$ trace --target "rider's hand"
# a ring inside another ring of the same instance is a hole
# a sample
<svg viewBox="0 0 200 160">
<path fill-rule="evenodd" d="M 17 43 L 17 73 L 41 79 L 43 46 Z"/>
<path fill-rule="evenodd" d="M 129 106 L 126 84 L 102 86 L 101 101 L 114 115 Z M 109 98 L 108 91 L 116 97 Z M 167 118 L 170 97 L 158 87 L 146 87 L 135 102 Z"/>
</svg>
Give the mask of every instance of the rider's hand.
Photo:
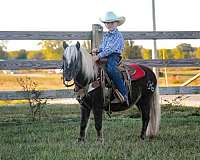
<svg viewBox="0 0 200 160">
<path fill-rule="evenodd" d="M 93 55 L 93 61 L 95 61 L 95 62 L 99 60 L 99 57 L 95 55 L 94 57 Z"/>
<path fill-rule="evenodd" d="M 98 52 L 98 48 L 94 48 L 93 50 L 92 48 L 92 53 L 97 53 Z"/>
</svg>

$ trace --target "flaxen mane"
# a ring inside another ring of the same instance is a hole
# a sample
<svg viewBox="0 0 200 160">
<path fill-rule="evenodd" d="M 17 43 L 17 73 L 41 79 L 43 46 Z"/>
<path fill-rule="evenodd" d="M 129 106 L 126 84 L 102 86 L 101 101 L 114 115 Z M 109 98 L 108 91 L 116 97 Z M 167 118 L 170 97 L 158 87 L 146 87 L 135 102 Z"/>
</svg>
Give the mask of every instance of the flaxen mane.
<svg viewBox="0 0 200 160">
<path fill-rule="evenodd" d="M 80 50 L 77 50 L 76 45 L 72 45 L 68 47 L 67 47 L 65 51 L 64 52 L 64 56 L 66 59 L 66 63 L 68 67 L 71 63 L 74 63 L 74 65 L 76 60 L 80 58 L 80 53 L 81 55 L 81 59 L 80 61 L 81 63 L 81 67 L 82 73 L 86 76 L 84 77 L 90 80 L 94 80 L 97 76 L 97 65 L 93 62 L 92 57 L 84 48 L 80 48 Z"/>
</svg>

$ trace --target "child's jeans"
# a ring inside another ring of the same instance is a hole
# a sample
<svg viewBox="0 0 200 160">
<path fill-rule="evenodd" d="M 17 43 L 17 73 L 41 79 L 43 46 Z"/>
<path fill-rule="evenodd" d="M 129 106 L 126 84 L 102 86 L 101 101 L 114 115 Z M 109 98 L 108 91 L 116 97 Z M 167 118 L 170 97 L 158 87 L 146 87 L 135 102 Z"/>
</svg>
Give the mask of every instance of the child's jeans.
<svg viewBox="0 0 200 160">
<path fill-rule="evenodd" d="M 108 56 L 108 61 L 106 65 L 106 69 L 109 76 L 112 80 L 114 84 L 123 96 L 127 96 L 127 89 L 122 78 L 122 76 L 120 72 L 117 67 L 118 64 L 120 60 L 120 54 L 118 53 L 112 53 L 112 54 Z"/>
</svg>

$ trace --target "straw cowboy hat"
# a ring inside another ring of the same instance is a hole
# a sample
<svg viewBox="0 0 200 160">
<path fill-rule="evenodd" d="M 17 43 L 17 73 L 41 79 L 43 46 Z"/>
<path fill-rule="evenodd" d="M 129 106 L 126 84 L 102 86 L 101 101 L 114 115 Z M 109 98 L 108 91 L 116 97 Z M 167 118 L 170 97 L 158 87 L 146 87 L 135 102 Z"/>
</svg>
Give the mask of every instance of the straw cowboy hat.
<svg viewBox="0 0 200 160">
<path fill-rule="evenodd" d="M 105 17 L 101 18 L 99 18 L 101 22 L 105 23 L 110 22 L 116 22 L 117 21 L 118 22 L 118 26 L 122 25 L 125 21 L 125 17 L 121 16 L 122 17 L 116 16 L 116 14 L 114 12 L 110 11 L 111 12 L 107 12 L 105 15 Z"/>
</svg>

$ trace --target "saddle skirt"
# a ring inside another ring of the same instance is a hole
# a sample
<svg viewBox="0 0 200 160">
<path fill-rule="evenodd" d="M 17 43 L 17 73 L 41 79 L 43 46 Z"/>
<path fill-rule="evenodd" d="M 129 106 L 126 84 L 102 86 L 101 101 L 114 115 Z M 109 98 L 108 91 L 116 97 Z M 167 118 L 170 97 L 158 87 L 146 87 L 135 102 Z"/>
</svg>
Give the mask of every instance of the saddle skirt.
<svg viewBox="0 0 200 160">
<path fill-rule="evenodd" d="M 138 65 L 134 63 L 127 65 L 128 67 L 128 71 L 130 75 L 132 80 L 139 80 L 139 79 L 144 77 L 145 75 L 145 73 L 143 69 Z"/>
</svg>

